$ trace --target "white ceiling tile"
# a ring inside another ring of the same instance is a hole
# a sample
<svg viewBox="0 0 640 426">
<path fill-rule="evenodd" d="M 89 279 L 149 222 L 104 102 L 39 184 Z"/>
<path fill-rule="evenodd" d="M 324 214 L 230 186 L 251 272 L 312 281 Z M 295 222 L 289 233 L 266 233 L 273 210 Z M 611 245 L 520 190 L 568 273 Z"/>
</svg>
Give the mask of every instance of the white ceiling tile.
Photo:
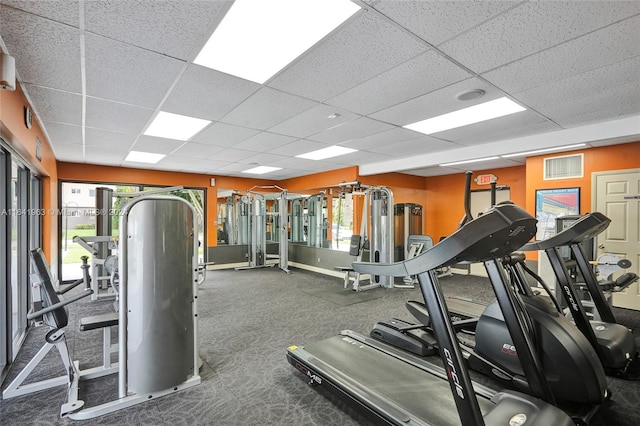
<svg viewBox="0 0 640 426">
<path fill-rule="evenodd" d="M 369 135 L 387 130 L 392 129 L 392 125 L 378 121 L 366 117 L 362 117 L 355 120 L 330 129 L 326 131 L 310 136 L 309 139 L 316 141 L 328 143 L 341 143 L 353 139 L 361 138 Z"/>
<path fill-rule="evenodd" d="M 390 144 L 371 149 L 374 152 L 390 156 L 403 157 L 441 151 L 448 149 L 452 149 L 459 148 L 461 145 L 450 142 L 426 136 L 421 137 L 404 141 Z"/>
<path fill-rule="evenodd" d="M 134 1 L 92 1 L 84 2 L 85 16 L 85 26 L 87 31 L 170 56 L 185 60 L 193 60 L 222 18 L 233 1 L 162 0 L 138 0 Z M 170 37 L 152 37 L 153 34 L 170 34 Z"/>
<path fill-rule="evenodd" d="M 44 121 L 78 125 L 82 125 L 82 99 L 81 95 L 67 92 L 62 92 L 58 90 L 54 90 L 44 87 L 31 84 L 25 84 L 26 91 L 33 102 L 37 107 L 37 111 L 40 117 Z"/>
<path fill-rule="evenodd" d="M 0 3 L 44 18 L 66 24 L 77 28 L 79 24 L 79 2 L 76 0 L 55 0 L 41 1 L 33 0 L 29 1 L 21 0 L 1 0 Z"/>
<path fill-rule="evenodd" d="M 433 135 L 465 146 L 474 146 L 484 143 L 514 138 L 534 134 L 560 130 L 560 127 L 536 113 L 530 110 L 526 110 L 506 116 L 497 118 L 437 133 Z"/>
<path fill-rule="evenodd" d="M 331 106 L 323 104 L 319 104 L 269 129 L 269 131 L 276 133 L 303 138 L 311 135 L 337 126 L 348 121 L 355 120 L 358 116 L 350 112 Z M 332 114 L 339 114 L 339 116 L 334 118 L 327 118 Z"/>
<path fill-rule="evenodd" d="M 230 163 L 221 167 L 220 166 L 220 170 L 224 172 L 225 174 L 230 173 L 234 175 L 238 175 L 241 172 L 248 169 L 249 168 L 246 164 L 234 162 L 230 162 Z M 255 177 L 258 175 L 243 175 L 246 177 Z"/>
<path fill-rule="evenodd" d="M 394 128 L 361 138 L 353 139 L 342 144 L 342 146 L 362 150 L 369 150 L 371 151 L 378 147 L 390 145 L 399 142 L 425 136 L 422 134 L 414 131 L 399 127 Z"/>
<path fill-rule="evenodd" d="M 361 12 L 326 40 L 317 45 L 267 83 L 269 86 L 312 99 L 323 101 L 338 94 L 427 50 L 429 48 L 401 29 L 374 13 Z"/>
<path fill-rule="evenodd" d="M 212 124 L 208 127 L 196 135 L 191 141 L 202 144 L 207 144 L 224 147 L 232 146 L 254 135 L 259 133 L 259 130 L 251 129 L 219 122 Z"/>
<path fill-rule="evenodd" d="M 85 134 L 85 143 L 87 146 L 98 147 L 102 147 L 106 153 L 112 150 L 123 151 L 128 152 L 135 141 L 137 136 L 134 134 L 110 131 L 92 128 L 87 128 Z"/>
<path fill-rule="evenodd" d="M 523 3 L 499 16 L 439 46 L 443 51 L 475 72 L 481 73 L 577 37 L 620 20 L 640 13 L 640 1 L 618 1 L 614 2 L 602 1 L 583 2 L 573 1 L 539 1 Z"/>
<path fill-rule="evenodd" d="M 580 98 L 593 96 L 602 92 L 607 92 L 623 81 L 627 83 L 640 82 L 640 56 L 575 75 L 514 94 L 518 100 L 535 109 L 561 104 L 574 101 Z"/>
<path fill-rule="evenodd" d="M 366 115 L 408 100 L 464 79 L 471 77 L 470 73 L 461 68 L 434 51 L 429 51 L 385 72 L 326 101 L 329 104 L 362 114 Z"/>
<path fill-rule="evenodd" d="M 392 155 L 386 155 L 384 154 L 366 151 L 357 151 L 352 153 L 330 158 L 331 161 L 340 164 L 344 166 L 355 165 L 379 162 L 393 159 Z"/>
<path fill-rule="evenodd" d="M 214 121 L 218 120 L 234 107 L 260 88 L 258 84 L 200 66 L 190 64 L 163 104 L 162 110 L 170 112 Z"/>
<path fill-rule="evenodd" d="M 295 138 L 267 132 L 261 132 L 235 145 L 234 148 L 251 151 L 264 152 L 290 143 L 295 140 Z"/>
<path fill-rule="evenodd" d="M 261 130 L 265 130 L 278 124 L 293 116 L 298 114 L 316 105 L 315 102 L 266 87 L 265 86 L 223 117 L 220 121 L 230 124 Z"/>
<path fill-rule="evenodd" d="M 405 125 L 446 113 L 496 99 L 506 94 L 478 78 L 471 78 L 441 89 L 418 97 L 408 101 L 383 110 L 371 115 L 372 118 L 398 125 Z M 474 89 L 480 89 L 486 92 L 484 96 L 471 101 L 459 101 L 454 97 L 461 92 Z"/>
<path fill-rule="evenodd" d="M 506 91 L 514 93 L 555 81 L 631 58 L 640 56 L 640 16 L 626 20 L 614 26 L 610 26 L 519 60 L 484 74 L 484 78 Z M 585 54 L 585 52 L 597 52 L 597 54 Z"/>
<path fill-rule="evenodd" d="M 243 160 L 252 156 L 256 153 L 255 152 L 231 148 L 227 148 L 208 157 L 209 158 L 218 161 L 231 162 L 235 162 Z"/>
<path fill-rule="evenodd" d="M 273 162 L 280 161 L 288 158 L 285 156 L 268 153 L 260 153 L 252 152 L 253 155 L 242 158 L 237 160 L 238 164 L 239 163 L 250 165 L 271 166 Z"/>
<path fill-rule="evenodd" d="M 94 147 L 88 146 L 84 148 L 86 153 L 85 160 L 87 163 L 105 165 L 112 165 L 119 166 L 123 164 L 123 161 L 127 154 L 127 150 L 105 150 L 100 147 Z"/>
<path fill-rule="evenodd" d="M 292 157 L 274 161 L 268 165 L 275 167 L 281 167 L 288 170 L 301 170 L 306 171 L 306 174 L 323 171 L 336 169 L 345 167 L 344 165 L 333 162 L 320 160 L 320 161 Z"/>
<path fill-rule="evenodd" d="M 326 37 L 263 86 L 190 63 L 231 2 L 201 0 L 123 1 L 0 0 L 0 14 L 1 42 L 16 59 L 18 76 L 41 121 L 59 160 L 256 178 L 239 172 L 262 162 L 284 169 L 261 177 L 275 180 L 366 164 L 366 171 L 431 165 L 441 158 L 473 156 L 486 149 L 496 155 L 516 143 L 549 146 L 549 134 L 582 129 L 558 129 L 586 125 L 596 133 L 617 141 L 610 119 L 626 118 L 624 127 L 640 114 L 640 1 L 591 2 L 559 1 L 355 1 L 368 6 Z M 399 126 L 501 97 L 508 95 L 531 110 L 427 137 Z M 141 134 L 159 109 L 215 121 L 188 142 L 146 137 Z M 359 152 L 322 161 L 312 161 L 293 157 L 333 144 L 356 148 Z M 122 162 L 133 145 L 142 150 L 169 153 L 160 165 Z M 469 103 L 454 100 L 461 91 L 480 88 L 488 94 Z M 83 117 L 81 59 L 83 52 L 86 60 L 86 117 Z M 467 66 L 473 69 L 494 68 L 479 76 L 469 77 Z M 467 164 L 456 168 L 435 168 L 457 173 L 467 169 Z M 493 163 L 490 167 L 506 167 L 520 161 Z M 326 117 L 334 111 L 342 115 L 332 121 Z M 81 51 L 81 34 L 86 42 L 86 52 Z M 419 173 L 436 173 L 432 167 Z M 84 33 L 79 31 L 81 17 Z"/>
<path fill-rule="evenodd" d="M 176 155 L 184 157 L 196 158 L 201 159 L 215 154 L 223 150 L 223 147 L 205 144 L 194 143 L 192 142 L 187 142 L 174 151 L 171 155 Z"/>
<path fill-rule="evenodd" d="M 150 136 L 140 136 L 131 149 L 135 151 L 148 152 L 162 154 L 168 154 L 175 150 L 184 144 L 186 142 L 170 139 L 168 139 Z"/>
<path fill-rule="evenodd" d="M 101 37 L 86 33 L 85 39 L 86 53 L 86 79 L 87 95 L 142 106 L 154 108 L 158 106 L 184 66 L 183 62 L 167 56 Z"/>
<path fill-rule="evenodd" d="M 283 155 L 294 156 L 314 151 L 325 148 L 327 148 L 327 144 L 301 139 L 285 145 L 271 150 L 269 152 L 274 154 Z"/>
<path fill-rule="evenodd" d="M 182 170 L 188 169 L 194 162 L 194 158 L 187 156 L 183 156 L 172 154 L 161 159 L 157 164 L 157 165 L 162 167 L 171 166 L 179 168 Z"/>
<path fill-rule="evenodd" d="M 126 133 L 133 133 L 137 134 L 141 132 L 153 114 L 154 110 L 107 101 L 100 99 L 88 97 L 86 101 L 86 126 L 107 130 Z"/>
<path fill-rule="evenodd" d="M 193 164 L 193 168 L 194 172 L 197 172 L 209 174 L 219 174 L 222 167 L 229 165 L 231 163 L 220 161 L 216 161 L 209 159 L 205 159 L 207 160 L 202 160 Z"/>
<path fill-rule="evenodd" d="M 514 1 L 425 1 L 421 0 L 403 1 L 392 0 L 377 2 L 373 7 L 388 17 L 406 28 L 430 44 L 437 45 L 470 28 L 490 18 L 515 5 Z"/>
<path fill-rule="evenodd" d="M 0 24 L 2 39 L 6 45 L 10 54 L 15 58 L 17 72 L 24 82 L 76 93 L 81 93 L 81 72 L 79 32 L 76 28 L 9 8 L 0 6 Z"/>
<path fill-rule="evenodd" d="M 596 93 L 592 96 L 587 96 L 577 99 L 569 99 L 563 103 L 540 108 L 541 113 L 551 118 L 563 127 L 573 127 L 591 122 L 603 121 L 609 119 L 633 115 L 640 113 L 640 83 L 636 81 L 629 84 L 612 89 L 605 92 L 600 92 Z M 592 105 L 598 105 L 599 109 L 594 109 Z"/>
<path fill-rule="evenodd" d="M 59 143 L 53 145 L 53 149 L 57 160 L 59 161 L 78 162 L 84 162 L 83 148 L 81 144 L 71 144 Z"/>
<path fill-rule="evenodd" d="M 82 139 L 82 126 L 57 123 L 43 122 L 44 126 L 51 141 L 54 146 L 61 144 L 76 144 L 81 146 L 83 142 Z"/>
</svg>

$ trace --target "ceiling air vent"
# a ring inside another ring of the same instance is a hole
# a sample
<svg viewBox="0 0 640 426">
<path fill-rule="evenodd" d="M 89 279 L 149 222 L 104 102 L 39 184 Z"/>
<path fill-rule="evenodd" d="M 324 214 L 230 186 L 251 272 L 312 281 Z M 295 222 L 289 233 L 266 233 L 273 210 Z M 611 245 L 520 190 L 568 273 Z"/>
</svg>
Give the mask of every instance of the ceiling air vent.
<svg viewBox="0 0 640 426">
<path fill-rule="evenodd" d="M 576 154 L 572 155 L 544 158 L 544 180 L 564 179 L 573 178 L 581 178 L 584 176 L 583 167 L 584 159 L 583 154 Z"/>
</svg>

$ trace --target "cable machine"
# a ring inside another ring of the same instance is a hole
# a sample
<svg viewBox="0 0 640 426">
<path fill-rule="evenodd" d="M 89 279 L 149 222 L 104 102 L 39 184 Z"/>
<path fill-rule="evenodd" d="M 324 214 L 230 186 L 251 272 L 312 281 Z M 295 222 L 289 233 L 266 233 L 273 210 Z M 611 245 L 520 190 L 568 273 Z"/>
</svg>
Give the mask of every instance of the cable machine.
<svg viewBox="0 0 640 426">
<path fill-rule="evenodd" d="M 369 250 L 369 263 L 394 263 L 394 202 L 392 191 L 386 187 L 366 187 L 356 181 L 352 182 L 339 184 L 343 191 L 351 191 L 353 195 L 360 195 L 364 196 L 360 231 L 360 235 L 352 235 L 350 254 L 355 255 L 357 262 L 362 262 L 364 250 Z M 394 288 L 394 276 L 371 275 L 369 285 L 360 285 L 360 274 L 356 272 L 350 267 L 338 267 L 338 269 L 345 272 L 345 287 L 348 287 L 350 281 L 353 281 L 353 290 L 362 291 L 378 287 L 389 288 Z M 403 285 L 395 285 L 399 287 L 407 287 Z M 350 277 L 353 272 L 354 276 Z"/>
<path fill-rule="evenodd" d="M 273 266 L 266 262 L 267 258 L 277 258 L 279 268 L 288 273 L 290 272 L 288 268 L 288 217 L 287 190 L 274 185 L 272 186 L 255 186 L 248 190 L 246 194 L 240 197 L 238 223 L 243 223 L 246 216 L 247 220 L 247 248 L 248 266 L 235 268 L 239 270 Z M 277 255 L 267 255 L 267 227 L 266 194 L 254 191 L 255 188 L 262 189 L 275 189 L 281 192 L 273 199 L 275 204 L 271 213 L 272 230 L 270 233 L 273 238 L 275 232 L 279 248 Z"/>
<path fill-rule="evenodd" d="M 307 199 L 307 210 L 308 232 L 308 236 L 307 245 L 311 247 L 323 247 L 325 228 L 326 230 L 323 211 L 323 204 L 325 196 L 325 192 L 321 191 L 320 193 L 312 195 Z"/>
</svg>

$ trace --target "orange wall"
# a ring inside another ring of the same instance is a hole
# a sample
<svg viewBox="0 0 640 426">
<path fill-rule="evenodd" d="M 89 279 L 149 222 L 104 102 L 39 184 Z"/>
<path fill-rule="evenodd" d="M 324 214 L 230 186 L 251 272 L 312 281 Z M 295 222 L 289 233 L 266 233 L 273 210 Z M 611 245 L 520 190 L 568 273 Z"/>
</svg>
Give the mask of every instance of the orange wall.
<svg viewBox="0 0 640 426">
<path fill-rule="evenodd" d="M 535 215 L 535 190 L 540 189 L 549 189 L 575 187 L 580 187 L 580 213 L 584 214 L 592 210 L 592 179 L 591 174 L 596 172 L 640 168 L 640 142 L 634 142 L 625 144 L 586 149 L 567 153 L 550 154 L 527 158 L 526 164 L 526 189 L 527 193 L 526 210 Z M 577 153 L 584 153 L 584 177 L 580 178 L 553 180 L 543 180 L 543 159 L 558 156 Z"/>
<path fill-rule="evenodd" d="M 431 236 L 437 242 L 441 236 L 449 235 L 457 229 L 459 222 L 464 215 L 465 173 L 460 174 L 426 177 L 426 206 L 424 215 L 426 222 L 425 233 Z M 524 206 L 526 195 L 526 173 L 524 165 L 514 167 L 473 172 L 474 177 L 481 174 L 492 173 L 498 177 L 497 186 L 506 185 L 510 187 L 511 200 L 520 206 Z M 487 185 L 480 186 L 472 182 L 471 189 L 489 189 Z"/>
<path fill-rule="evenodd" d="M 15 91 L 0 90 L 0 134 L 17 153 L 35 170 L 39 172 L 42 177 L 43 195 L 43 207 L 47 212 L 52 209 L 57 210 L 58 186 L 56 160 L 48 140 L 45 136 L 37 119 L 34 114 L 31 129 L 26 128 L 24 117 L 24 108 L 29 105 L 19 83 L 18 83 Z M 57 234 L 57 217 L 53 214 L 44 214 L 43 219 L 43 250 L 50 263 L 57 262 L 58 253 Z M 41 160 L 36 159 L 36 137 L 41 141 Z"/>
</svg>

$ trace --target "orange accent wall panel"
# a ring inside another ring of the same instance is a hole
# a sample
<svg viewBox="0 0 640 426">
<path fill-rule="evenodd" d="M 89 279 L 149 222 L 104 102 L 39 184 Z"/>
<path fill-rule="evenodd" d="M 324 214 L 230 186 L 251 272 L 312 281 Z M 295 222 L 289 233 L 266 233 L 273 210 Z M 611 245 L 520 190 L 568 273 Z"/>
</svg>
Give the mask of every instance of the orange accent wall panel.
<svg viewBox="0 0 640 426">
<path fill-rule="evenodd" d="M 25 107 L 30 106 L 18 82 L 15 91 L 0 90 L 0 134 L 13 150 L 23 157 L 28 164 L 42 176 L 43 190 L 43 207 L 46 211 L 58 209 L 57 201 L 58 197 L 57 172 L 56 159 L 49 143 L 43 132 L 37 117 L 33 116 L 32 126 L 29 130 L 25 125 L 24 116 Z M 57 216 L 46 213 L 43 217 L 43 250 L 49 262 L 56 264 L 58 255 L 57 232 Z M 36 156 L 36 139 L 40 140 L 41 154 L 40 161 Z"/>
</svg>

